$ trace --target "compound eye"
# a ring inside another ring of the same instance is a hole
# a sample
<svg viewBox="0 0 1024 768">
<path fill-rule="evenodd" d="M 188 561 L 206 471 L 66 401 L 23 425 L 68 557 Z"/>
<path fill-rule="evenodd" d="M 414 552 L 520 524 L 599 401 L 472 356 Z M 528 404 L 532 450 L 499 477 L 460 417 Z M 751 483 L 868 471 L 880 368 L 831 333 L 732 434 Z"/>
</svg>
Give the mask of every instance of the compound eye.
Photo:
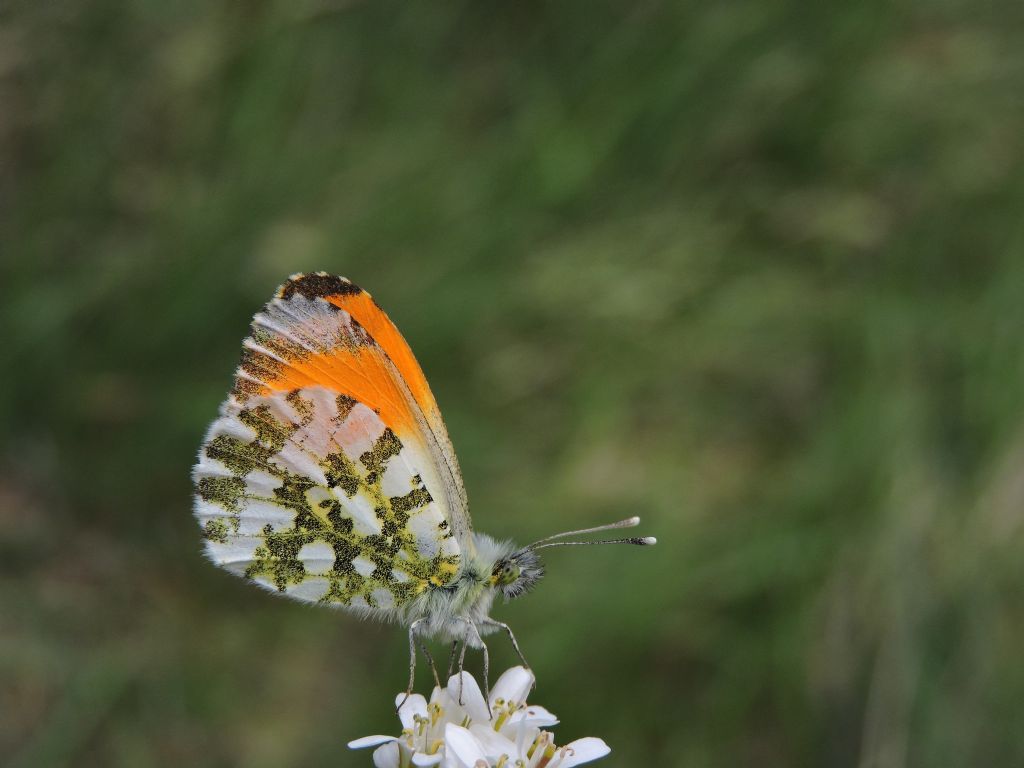
<svg viewBox="0 0 1024 768">
<path fill-rule="evenodd" d="M 501 568 L 496 575 L 496 579 L 499 584 L 503 586 L 507 586 L 515 581 L 519 574 L 519 570 L 514 564 L 506 563 Z"/>
</svg>

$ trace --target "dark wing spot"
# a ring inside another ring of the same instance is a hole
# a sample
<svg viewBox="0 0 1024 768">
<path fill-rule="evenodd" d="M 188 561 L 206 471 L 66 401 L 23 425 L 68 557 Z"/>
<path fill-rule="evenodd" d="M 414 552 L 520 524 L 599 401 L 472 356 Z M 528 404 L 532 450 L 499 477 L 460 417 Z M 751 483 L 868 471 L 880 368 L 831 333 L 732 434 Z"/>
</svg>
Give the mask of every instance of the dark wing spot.
<svg viewBox="0 0 1024 768">
<path fill-rule="evenodd" d="M 329 500 L 321 503 L 321 507 L 326 503 L 330 510 L 326 517 L 333 527 L 335 532 L 341 534 L 351 534 L 354 528 L 353 518 L 345 516 L 340 503 L 335 500 Z"/>
<path fill-rule="evenodd" d="M 370 472 L 381 473 L 385 467 L 389 459 L 399 454 L 402 449 L 402 443 L 390 428 L 386 428 L 383 433 L 377 440 L 372 449 L 360 455 L 360 460 Z"/>
<path fill-rule="evenodd" d="M 226 543 L 228 531 L 228 527 L 223 520 L 214 519 L 208 521 L 205 525 L 202 536 L 206 539 L 220 543 Z"/>
<path fill-rule="evenodd" d="M 307 356 L 309 350 L 303 343 L 271 331 L 254 324 L 251 328 L 250 338 L 253 342 L 269 351 L 272 356 L 268 356 L 260 350 L 252 350 L 253 352 L 276 366 L 277 371 L 283 366 L 276 357 L 287 361 L 301 360 Z"/>
<path fill-rule="evenodd" d="M 256 433 L 258 441 L 271 449 L 275 453 L 279 453 L 297 429 L 297 425 L 280 421 L 272 414 L 268 406 L 260 405 L 255 408 L 242 409 L 238 415 L 238 419 Z"/>
<path fill-rule="evenodd" d="M 336 276 L 321 272 L 302 274 L 291 277 L 277 292 L 278 297 L 287 300 L 297 293 L 308 299 L 313 299 L 336 295 L 348 295 L 357 294 L 362 292 L 360 288 L 343 277 Z"/>
<path fill-rule="evenodd" d="M 273 492 L 277 502 L 281 505 L 299 512 L 311 512 L 306 494 L 307 491 L 315 486 L 314 482 L 308 478 L 300 475 L 290 474 L 284 478 L 281 486 L 275 488 Z"/>
<path fill-rule="evenodd" d="M 296 389 L 289 392 L 286 396 L 286 400 L 295 410 L 299 414 L 301 426 L 306 426 L 312 422 L 315 416 L 315 407 L 313 401 L 302 397 L 300 390 Z"/>
<path fill-rule="evenodd" d="M 424 487 L 420 487 L 403 496 L 396 496 L 389 499 L 392 509 L 396 514 L 403 513 L 409 513 L 427 506 L 432 501 L 432 497 Z"/>
<path fill-rule="evenodd" d="M 260 381 L 272 380 L 279 377 L 282 367 L 281 362 L 248 347 L 243 347 L 241 355 L 239 368 L 249 376 Z"/>
<path fill-rule="evenodd" d="M 357 403 L 352 397 L 342 394 L 336 398 L 336 401 L 338 412 L 336 419 L 338 423 L 343 423 Z"/>
<path fill-rule="evenodd" d="M 244 479 L 240 477 L 225 477 L 209 476 L 198 479 L 195 489 L 196 493 L 205 501 L 219 504 L 227 510 L 234 512 L 238 510 L 240 498 L 244 495 L 246 485 Z"/>
<path fill-rule="evenodd" d="M 348 497 L 353 497 L 359 489 L 360 481 L 355 465 L 342 451 L 327 454 L 323 461 L 322 465 L 325 471 L 325 475 L 329 488 L 341 487 Z"/>
<path fill-rule="evenodd" d="M 333 547 L 335 555 L 335 559 L 332 570 L 339 574 L 344 574 L 350 577 L 358 576 L 352 563 L 355 558 L 358 557 L 361 551 L 359 547 L 346 539 L 340 538 L 333 541 Z"/>
<path fill-rule="evenodd" d="M 262 469 L 276 475 L 281 471 L 269 463 L 269 459 L 275 452 L 258 444 L 258 442 L 246 443 L 236 437 L 221 434 L 217 436 L 207 445 L 205 452 L 208 457 L 221 462 L 231 470 L 237 476 L 245 475 L 256 469 Z"/>
<path fill-rule="evenodd" d="M 245 402 L 251 397 L 259 394 L 262 389 L 262 385 L 249 379 L 238 376 L 235 380 L 231 393 L 241 402 Z"/>
</svg>

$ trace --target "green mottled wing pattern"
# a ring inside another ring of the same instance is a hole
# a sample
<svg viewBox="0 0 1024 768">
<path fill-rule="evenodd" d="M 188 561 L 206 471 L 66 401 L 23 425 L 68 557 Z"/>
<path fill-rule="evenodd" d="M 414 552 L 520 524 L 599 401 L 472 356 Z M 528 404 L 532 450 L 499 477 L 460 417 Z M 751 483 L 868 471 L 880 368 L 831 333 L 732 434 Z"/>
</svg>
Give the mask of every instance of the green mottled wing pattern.
<svg viewBox="0 0 1024 768">
<path fill-rule="evenodd" d="M 206 553 L 215 563 L 262 586 L 302 601 L 333 604 L 368 612 L 398 612 L 430 588 L 451 584 L 460 567 L 460 547 L 440 506 L 422 480 L 431 457 L 420 448 L 403 442 L 367 405 L 319 386 L 248 397 L 243 403 L 230 397 L 206 435 L 194 472 L 195 512 L 206 540 Z"/>
</svg>

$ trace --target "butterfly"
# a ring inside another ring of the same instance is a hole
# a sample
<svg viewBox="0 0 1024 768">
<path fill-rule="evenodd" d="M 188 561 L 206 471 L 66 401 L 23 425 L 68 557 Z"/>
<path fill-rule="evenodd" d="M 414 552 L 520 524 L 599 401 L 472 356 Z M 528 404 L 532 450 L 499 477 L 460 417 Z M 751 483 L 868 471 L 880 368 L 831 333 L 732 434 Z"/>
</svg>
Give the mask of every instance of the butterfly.
<svg viewBox="0 0 1024 768">
<path fill-rule="evenodd" d="M 230 393 L 205 435 L 194 470 L 194 512 L 205 540 L 205 553 L 215 564 L 260 586 L 296 600 L 341 607 L 362 617 L 396 621 L 408 629 L 410 656 L 409 692 L 414 686 L 417 641 L 433 667 L 424 638 L 452 641 L 452 659 L 461 643 L 460 671 L 467 646 L 483 650 L 486 686 L 488 659 L 483 636 L 504 630 L 524 665 L 528 667 L 509 625 L 489 617 L 496 596 L 511 600 L 529 591 L 545 573 L 538 552 L 546 547 L 603 543 L 655 544 L 653 536 L 602 541 L 566 540 L 571 536 L 638 525 L 639 518 L 550 536 L 523 548 L 473 531 L 459 465 L 434 396 L 408 344 L 371 295 L 346 279 L 321 272 L 291 276 L 253 318 Z"/>
</svg>

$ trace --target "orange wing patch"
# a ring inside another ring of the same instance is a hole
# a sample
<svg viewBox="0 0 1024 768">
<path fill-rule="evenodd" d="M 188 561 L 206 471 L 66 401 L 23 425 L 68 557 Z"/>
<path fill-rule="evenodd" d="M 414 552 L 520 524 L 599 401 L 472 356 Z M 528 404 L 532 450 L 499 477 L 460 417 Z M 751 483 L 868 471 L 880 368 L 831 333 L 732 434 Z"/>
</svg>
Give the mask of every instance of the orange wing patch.
<svg viewBox="0 0 1024 768">
<path fill-rule="evenodd" d="M 252 396 L 295 390 L 318 385 L 350 397 L 377 412 L 384 423 L 403 434 L 416 430 L 420 422 L 415 406 L 426 416 L 439 411 L 416 359 L 398 331 L 367 293 L 342 278 L 317 273 L 294 277 L 279 289 L 274 299 L 254 318 L 250 337 L 244 343 L 242 360 L 237 372 L 234 393 L 242 402 Z"/>
<path fill-rule="evenodd" d="M 401 373 L 414 398 L 424 414 L 430 419 L 440 411 L 425 377 L 407 342 L 387 315 L 377 304 L 368 292 L 360 290 L 358 293 L 332 295 L 324 298 L 331 304 L 349 312 L 367 331 L 384 351 Z"/>
<path fill-rule="evenodd" d="M 397 368 L 417 404 L 433 428 L 440 417 L 440 411 L 423 372 L 407 342 L 394 324 L 369 293 L 346 279 L 324 273 L 312 273 L 294 276 L 278 290 L 278 297 L 286 299 L 298 294 L 312 300 L 322 298 L 330 304 L 349 313 L 385 353 Z"/>
<path fill-rule="evenodd" d="M 407 433 L 416 426 L 417 420 L 406 398 L 398 389 L 388 360 L 377 347 L 341 347 L 333 351 L 296 360 L 282 369 L 280 376 L 266 382 L 266 391 L 289 391 L 319 385 L 348 396 L 377 412 L 383 422 L 397 432 Z"/>
</svg>

